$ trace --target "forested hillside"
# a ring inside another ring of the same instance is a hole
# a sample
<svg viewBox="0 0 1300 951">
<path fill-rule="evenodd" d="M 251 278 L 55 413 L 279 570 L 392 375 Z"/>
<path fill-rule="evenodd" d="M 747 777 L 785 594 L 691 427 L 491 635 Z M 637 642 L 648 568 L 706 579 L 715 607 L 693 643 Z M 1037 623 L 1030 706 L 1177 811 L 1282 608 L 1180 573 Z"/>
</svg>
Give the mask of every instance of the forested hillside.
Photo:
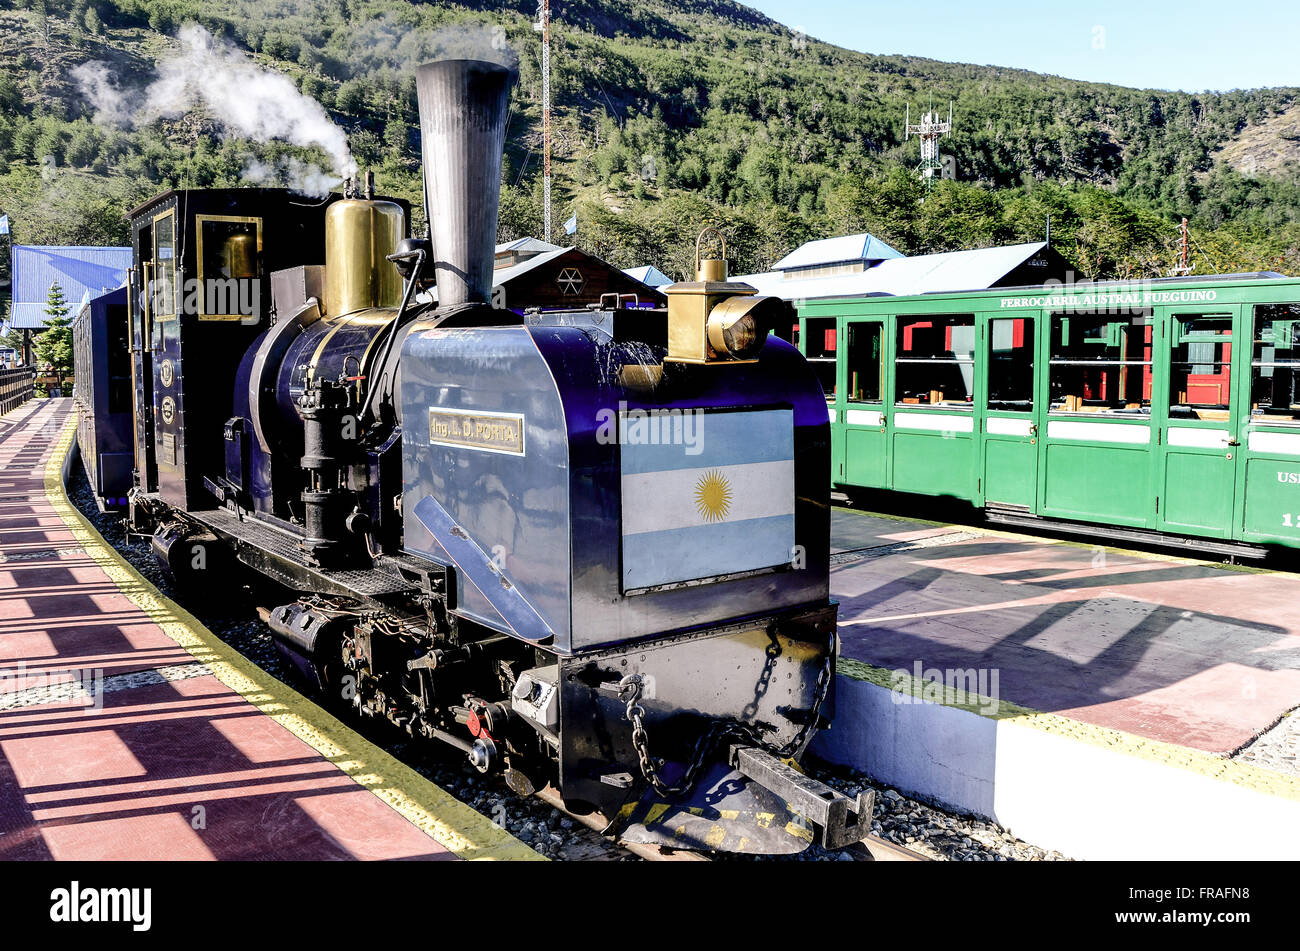
<svg viewBox="0 0 1300 951">
<path fill-rule="evenodd" d="M 759 270 L 808 237 L 867 229 L 907 253 L 1040 239 L 1050 214 L 1054 244 L 1084 275 L 1134 277 L 1167 272 L 1179 217 L 1191 218 L 1198 272 L 1271 268 L 1300 273 L 1300 186 L 1296 156 L 1300 90 L 1272 89 L 1194 95 L 1091 84 L 1021 71 L 852 52 L 811 40 L 727 0 L 556 0 L 552 81 L 557 108 L 555 221 L 579 214 L 578 244 L 623 265 L 653 263 L 677 277 L 688 269 L 694 233 L 704 222 L 723 225 L 737 271 Z M 517 51 L 521 75 L 510 122 L 502 206 L 502 238 L 540 233 L 540 78 L 534 2 L 411 3 L 383 0 L 0 0 L 0 213 L 9 213 L 19 243 L 117 243 L 126 240 L 121 210 L 160 188 L 296 180 L 303 167 L 339 164 L 321 148 L 273 140 L 274 131 L 197 103 L 183 110 L 154 103 L 160 76 L 175 81 L 180 28 L 195 23 L 214 39 L 208 56 L 250 58 L 279 74 L 344 130 L 355 162 L 374 169 L 383 191 L 419 198 L 414 64 L 469 41 Z M 913 173 L 918 143 L 902 141 L 904 107 L 923 108 L 953 100 L 956 132 L 943 149 L 956 159 L 957 181 L 939 183 L 926 199 Z"/>
</svg>

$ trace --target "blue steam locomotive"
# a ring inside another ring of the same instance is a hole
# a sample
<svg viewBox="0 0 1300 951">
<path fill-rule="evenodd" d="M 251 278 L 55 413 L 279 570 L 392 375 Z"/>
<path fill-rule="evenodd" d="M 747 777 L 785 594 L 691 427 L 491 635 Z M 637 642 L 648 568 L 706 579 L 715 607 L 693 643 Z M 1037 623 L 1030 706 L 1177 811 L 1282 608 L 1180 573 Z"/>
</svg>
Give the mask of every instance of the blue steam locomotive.
<svg viewBox="0 0 1300 951">
<path fill-rule="evenodd" d="M 777 853 L 853 844 L 869 832 L 870 799 L 849 800 L 791 766 L 832 715 L 837 607 L 829 598 L 829 432 L 822 390 L 802 355 L 768 330 L 791 323 L 783 303 L 727 280 L 724 258 L 699 260 L 697 280 L 667 287 L 667 308 L 634 309 L 615 298 L 582 310 L 519 313 L 489 303 L 510 68 L 457 59 L 420 66 L 417 77 L 429 235 L 411 237 L 407 205 L 375 197 L 368 183 L 316 203 L 277 189 L 193 190 L 165 193 L 130 212 L 135 260 L 129 283 L 134 438 L 128 520 L 181 586 L 218 590 L 241 563 L 288 591 L 269 619 L 278 649 L 315 689 L 419 737 L 447 743 L 524 795 L 551 785 L 571 809 L 601 812 L 624 839 L 673 847 Z"/>
</svg>

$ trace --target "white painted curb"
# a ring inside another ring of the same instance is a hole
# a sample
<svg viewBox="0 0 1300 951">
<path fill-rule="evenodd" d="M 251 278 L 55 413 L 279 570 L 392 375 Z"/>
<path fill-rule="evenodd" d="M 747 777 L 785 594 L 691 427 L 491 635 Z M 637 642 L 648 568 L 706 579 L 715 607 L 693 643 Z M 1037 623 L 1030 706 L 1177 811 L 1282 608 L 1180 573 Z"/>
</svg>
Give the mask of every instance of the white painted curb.
<svg viewBox="0 0 1300 951">
<path fill-rule="evenodd" d="M 861 770 L 878 782 L 996 822 L 1027 842 L 1077 859 L 1295 859 L 1300 856 L 1300 799 L 1288 798 L 1163 762 L 1004 719 L 987 718 L 960 708 L 919 700 L 867 681 L 838 676 L 834 727 L 817 737 L 811 751 L 827 760 Z"/>
</svg>

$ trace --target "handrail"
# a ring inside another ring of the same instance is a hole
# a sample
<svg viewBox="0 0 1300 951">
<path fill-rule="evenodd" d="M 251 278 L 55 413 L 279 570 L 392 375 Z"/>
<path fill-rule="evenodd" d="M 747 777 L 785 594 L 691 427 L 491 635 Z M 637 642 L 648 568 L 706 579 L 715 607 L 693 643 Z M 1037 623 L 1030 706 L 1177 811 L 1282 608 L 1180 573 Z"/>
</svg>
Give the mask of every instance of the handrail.
<svg viewBox="0 0 1300 951">
<path fill-rule="evenodd" d="M 0 414 L 7 413 L 20 406 L 34 397 L 35 368 L 30 366 L 0 369 Z"/>
</svg>

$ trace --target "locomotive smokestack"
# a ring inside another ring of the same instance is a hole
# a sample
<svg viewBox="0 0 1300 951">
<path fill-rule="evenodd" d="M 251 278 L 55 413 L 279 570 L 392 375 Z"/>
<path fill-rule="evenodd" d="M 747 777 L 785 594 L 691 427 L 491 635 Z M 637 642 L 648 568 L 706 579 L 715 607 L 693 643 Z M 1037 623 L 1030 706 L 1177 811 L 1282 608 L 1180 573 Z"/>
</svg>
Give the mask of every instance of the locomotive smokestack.
<svg viewBox="0 0 1300 951">
<path fill-rule="evenodd" d="M 509 94 L 518 74 L 514 69 L 481 60 L 446 60 L 420 66 L 416 72 L 426 201 L 432 234 L 434 264 L 440 307 L 487 302 L 491 290 L 499 205 L 499 188 Z"/>
</svg>

